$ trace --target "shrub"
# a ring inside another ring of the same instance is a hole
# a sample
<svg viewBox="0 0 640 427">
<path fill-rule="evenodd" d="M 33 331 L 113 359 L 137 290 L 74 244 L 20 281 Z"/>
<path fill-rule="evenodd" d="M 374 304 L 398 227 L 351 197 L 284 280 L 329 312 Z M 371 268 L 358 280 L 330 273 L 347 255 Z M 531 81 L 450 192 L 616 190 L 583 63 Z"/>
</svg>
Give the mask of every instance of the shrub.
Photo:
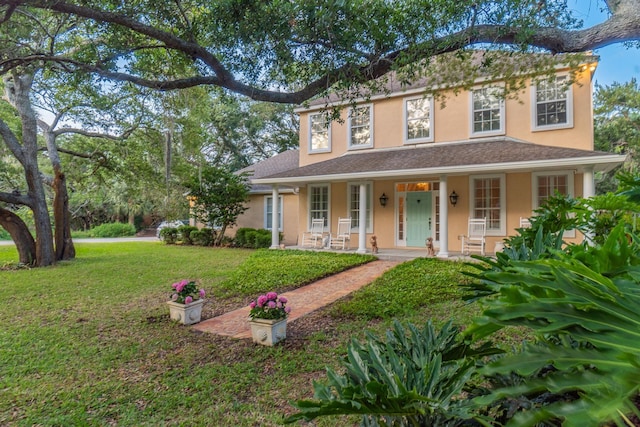
<svg viewBox="0 0 640 427">
<path fill-rule="evenodd" d="M 238 247 L 246 247 L 247 242 L 247 238 L 246 234 L 251 231 L 255 231 L 251 228 L 242 227 L 244 228 L 238 228 L 236 232 L 235 239 L 235 245 Z"/>
<path fill-rule="evenodd" d="M 178 232 L 177 228 L 169 227 L 164 227 L 160 232 L 160 237 L 163 242 L 167 244 L 176 244 L 178 239 Z"/>
<path fill-rule="evenodd" d="M 209 228 L 204 228 L 199 230 L 197 229 L 190 232 L 190 239 L 194 245 L 203 246 L 210 246 L 213 242 L 213 230 Z"/>
<path fill-rule="evenodd" d="M 92 229 L 90 233 L 92 237 L 106 238 L 107 237 L 120 237 L 131 236 L 135 235 L 136 231 L 134 226 L 130 224 L 126 223 L 106 223 L 108 224 L 103 224 Z"/>
<path fill-rule="evenodd" d="M 235 240 L 235 246 L 245 248 L 255 249 L 268 248 L 271 246 L 271 231 L 266 229 L 239 228 L 236 233 Z M 279 239 L 281 240 L 283 235 L 280 232 Z"/>
<path fill-rule="evenodd" d="M 178 233 L 179 237 L 184 245 L 192 245 L 193 243 L 191 236 L 190 237 L 191 232 L 198 230 L 198 228 L 193 226 L 188 225 L 184 225 L 177 228 Z"/>
<path fill-rule="evenodd" d="M 11 238 L 9 234 L 5 229 L 0 227 L 0 240 L 11 240 Z"/>
</svg>

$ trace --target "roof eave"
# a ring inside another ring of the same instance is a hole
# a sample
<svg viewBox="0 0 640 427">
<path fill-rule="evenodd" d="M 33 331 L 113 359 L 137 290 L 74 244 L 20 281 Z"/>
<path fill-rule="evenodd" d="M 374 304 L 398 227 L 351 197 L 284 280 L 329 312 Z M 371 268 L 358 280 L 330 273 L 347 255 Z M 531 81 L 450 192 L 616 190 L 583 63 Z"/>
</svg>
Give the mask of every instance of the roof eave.
<svg viewBox="0 0 640 427">
<path fill-rule="evenodd" d="M 595 171 L 607 171 L 624 162 L 626 155 L 609 154 L 608 155 L 546 160 L 470 165 L 465 165 L 435 168 L 404 169 L 400 170 L 356 172 L 339 174 L 326 174 L 322 175 L 273 178 L 266 177 L 252 180 L 253 184 L 289 184 L 314 183 L 333 181 L 349 181 L 371 179 L 394 179 L 429 175 L 433 176 L 440 175 L 461 175 L 473 173 L 491 173 L 509 171 L 509 172 L 526 170 L 555 169 L 575 167 L 594 166 Z"/>
</svg>

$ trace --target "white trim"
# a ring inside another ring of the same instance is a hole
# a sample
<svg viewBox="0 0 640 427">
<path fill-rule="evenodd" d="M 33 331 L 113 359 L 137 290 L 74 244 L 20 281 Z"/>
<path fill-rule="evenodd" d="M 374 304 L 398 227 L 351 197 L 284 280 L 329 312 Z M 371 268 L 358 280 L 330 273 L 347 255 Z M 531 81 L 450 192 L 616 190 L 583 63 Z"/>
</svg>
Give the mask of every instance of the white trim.
<svg viewBox="0 0 640 427">
<path fill-rule="evenodd" d="M 272 226 L 271 221 L 267 221 L 268 213 L 268 199 L 273 199 L 273 195 L 265 195 L 263 199 L 263 219 L 264 229 L 272 230 Z M 283 207 L 284 203 L 283 196 L 279 194 L 279 207 L 278 211 L 279 217 L 279 224 L 278 231 L 283 232 L 283 225 L 284 221 L 283 214 Z"/>
<path fill-rule="evenodd" d="M 499 230 L 489 228 L 490 218 L 487 218 L 487 224 L 486 235 L 491 236 L 506 236 L 506 179 L 505 174 L 484 174 L 480 175 L 469 175 L 469 218 L 475 218 L 474 211 L 475 192 L 474 179 L 488 179 L 499 178 L 500 182 L 500 226 Z"/>
<path fill-rule="evenodd" d="M 372 148 L 374 145 L 374 112 L 373 103 L 368 103 L 370 104 L 365 104 L 356 106 L 355 109 L 369 108 L 369 143 L 361 145 L 352 145 L 352 112 L 354 109 L 354 107 L 350 107 L 348 111 L 348 115 L 347 146 L 348 150 L 356 150 Z"/>
<path fill-rule="evenodd" d="M 411 96 L 403 99 L 403 144 L 416 144 L 430 142 L 434 142 L 434 100 L 432 96 L 427 97 L 425 96 Z M 429 123 L 429 136 L 425 138 L 421 138 L 409 139 L 408 134 L 408 128 L 407 103 L 414 100 L 424 100 L 428 101 L 428 115 L 427 115 Z"/>
<path fill-rule="evenodd" d="M 569 167 L 578 168 L 592 165 L 596 167 L 603 164 L 616 165 L 624 162 L 627 156 L 611 154 L 607 155 L 565 159 L 559 159 L 515 162 L 456 166 L 432 168 L 425 168 L 384 171 L 373 171 L 327 175 L 303 176 L 270 179 L 268 178 L 254 179 L 253 182 L 257 184 L 282 184 L 319 183 L 329 181 L 348 181 L 362 179 L 396 179 L 400 180 L 406 178 L 413 180 L 418 176 L 435 176 L 445 174 L 452 174 L 465 175 L 470 173 L 515 171 L 539 169 L 565 168 Z M 604 168 L 595 170 L 608 170 Z"/>
<path fill-rule="evenodd" d="M 327 213 L 325 229 L 330 230 L 331 224 L 331 184 L 326 182 L 326 178 L 324 183 L 315 183 L 307 185 L 307 229 L 311 229 L 311 194 L 312 188 L 327 188 Z"/>
<path fill-rule="evenodd" d="M 313 129 L 312 122 L 312 118 L 318 116 L 325 116 L 325 118 L 329 118 L 323 113 L 311 113 L 308 117 L 308 153 L 310 154 L 331 152 L 332 148 L 332 140 L 331 136 L 332 130 L 331 121 L 328 121 L 327 126 L 327 136 L 328 140 L 327 144 L 327 148 L 317 149 L 313 149 L 312 143 Z"/>
<path fill-rule="evenodd" d="M 567 121 L 566 123 L 562 123 L 550 125 L 537 125 L 537 84 L 532 81 L 530 93 L 531 93 L 530 99 L 531 105 L 531 131 L 533 132 L 573 128 L 574 126 L 574 117 L 573 106 L 574 102 L 573 97 L 573 83 L 567 87 L 566 98 L 566 109 Z M 569 73 L 559 73 L 555 76 L 556 82 L 559 78 L 563 77 L 570 80 Z"/>
<path fill-rule="evenodd" d="M 357 181 L 353 182 L 347 182 L 347 194 L 346 203 L 348 215 L 352 218 L 352 232 L 358 232 L 360 226 L 353 226 L 353 220 L 357 216 L 352 215 L 351 202 L 352 190 L 352 186 L 357 186 L 359 192 L 359 185 L 364 184 L 368 187 L 367 196 L 367 200 L 370 204 L 370 206 L 367 213 L 368 225 L 366 228 L 366 233 L 373 233 L 374 226 L 373 225 L 373 212 L 374 208 L 373 187 L 373 181 Z"/>
<path fill-rule="evenodd" d="M 469 109 L 470 113 L 469 122 L 469 134 L 471 138 L 504 135 L 506 131 L 505 125 L 506 123 L 505 117 L 506 113 L 505 102 L 500 96 L 495 95 L 499 103 L 499 124 L 500 128 L 496 130 L 482 131 L 475 131 L 474 122 L 474 115 L 475 111 L 474 106 L 474 93 L 479 91 L 488 90 L 493 90 L 500 91 L 505 89 L 498 85 L 492 86 L 485 86 L 472 88 L 469 92 Z"/>
</svg>

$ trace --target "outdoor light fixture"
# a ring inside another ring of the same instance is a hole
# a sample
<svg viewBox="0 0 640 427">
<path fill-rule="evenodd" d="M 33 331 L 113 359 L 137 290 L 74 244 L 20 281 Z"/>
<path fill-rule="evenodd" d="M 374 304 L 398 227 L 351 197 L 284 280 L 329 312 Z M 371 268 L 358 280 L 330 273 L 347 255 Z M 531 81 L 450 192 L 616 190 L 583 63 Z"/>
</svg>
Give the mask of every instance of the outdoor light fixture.
<svg viewBox="0 0 640 427">
<path fill-rule="evenodd" d="M 459 196 L 458 195 L 454 190 L 449 196 L 450 203 L 455 207 L 458 201 Z"/>
<path fill-rule="evenodd" d="M 385 207 L 387 203 L 388 199 L 388 198 L 384 192 L 380 197 L 379 200 L 382 207 Z"/>
</svg>

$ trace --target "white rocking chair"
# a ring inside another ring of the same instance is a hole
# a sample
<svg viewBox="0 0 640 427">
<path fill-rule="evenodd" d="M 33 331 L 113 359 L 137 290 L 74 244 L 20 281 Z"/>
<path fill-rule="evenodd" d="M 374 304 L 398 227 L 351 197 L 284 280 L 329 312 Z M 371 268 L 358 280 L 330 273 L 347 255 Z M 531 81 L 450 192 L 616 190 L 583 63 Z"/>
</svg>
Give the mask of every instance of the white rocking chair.
<svg viewBox="0 0 640 427">
<path fill-rule="evenodd" d="M 529 219 L 529 218 L 520 217 L 520 227 L 518 228 L 529 228 L 531 227 L 531 223 Z"/>
<path fill-rule="evenodd" d="M 324 230 L 324 218 L 320 218 L 316 219 L 312 219 L 311 229 L 307 232 L 303 232 L 302 239 L 302 246 L 305 247 L 312 247 L 310 248 L 321 247 L 323 244 Z"/>
<path fill-rule="evenodd" d="M 486 218 L 470 218 L 468 222 L 468 233 L 469 234 L 462 236 L 462 254 L 469 254 L 472 250 L 479 251 L 483 257 L 485 254 L 485 250 L 486 242 L 485 238 L 486 234 Z"/>
<path fill-rule="evenodd" d="M 335 235 L 331 233 L 330 242 L 330 248 L 340 248 L 344 250 L 348 242 L 350 242 L 351 228 L 351 217 L 347 218 L 339 218 L 338 221 L 337 231 Z"/>
</svg>

